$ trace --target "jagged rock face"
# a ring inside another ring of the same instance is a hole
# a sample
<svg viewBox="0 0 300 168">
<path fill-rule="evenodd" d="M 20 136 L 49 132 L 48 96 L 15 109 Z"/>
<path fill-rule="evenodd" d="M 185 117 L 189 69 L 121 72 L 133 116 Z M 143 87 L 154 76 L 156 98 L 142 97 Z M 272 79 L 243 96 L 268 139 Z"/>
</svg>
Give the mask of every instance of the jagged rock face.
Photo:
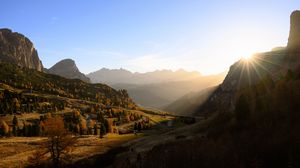
<svg viewBox="0 0 300 168">
<path fill-rule="evenodd" d="M 67 78 L 72 79 L 78 79 L 82 80 L 86 82 L 90 82 L 90 79 L 84 75 L 84 74 L 80 72 L 75 63 L 74 60 L 70 59 L 66 59 L 57 63 L 49 69 L 46 72 L 57 75 Z"/>
<path fill-rule="evenodd" d="M 288 46 L 287 46 L 289 50 L 295 50 L 300 51 L 300 11 L 297 10 L 292 13 L 290 19 L 290 32 L 288 42 Z"/>
<path fill-rule="evenodd" d="M 12 63 L 22 67 L 25 67 L 38 70 L 39 71 L 43 71 L 43 66 L 38 56 L 38 54 L 31 41 L 23 35 L 12 31 L 8 29 L 0 29 L 0 61 Z"/>
</svg>

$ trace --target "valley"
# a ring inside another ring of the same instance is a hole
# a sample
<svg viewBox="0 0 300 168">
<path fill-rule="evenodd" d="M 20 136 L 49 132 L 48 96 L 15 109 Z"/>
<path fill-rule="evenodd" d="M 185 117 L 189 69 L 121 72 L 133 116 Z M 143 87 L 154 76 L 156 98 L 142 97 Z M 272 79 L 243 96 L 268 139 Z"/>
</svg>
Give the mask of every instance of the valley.
<svg viewBox="0 0 300 168">
<path fill-rule="evenodd" d="M 153 2 L 137 2 L 125 4 L 112 4 L 108 2 L 73 3 L 59 2 L 54 8 L 53 4 L 45 1 L 42 5 L 37 2 L 28 4 L 3 2 L 5 18 L 1 18 L 10 28 L 0 28 L 0 168 L 95 168 L 99 167 L 116 168 L 267 168 L 285 167 L 292 168 L 300 167 L 300 133 L 300 10 L 294 10 L 291 14 L 290 8 L 259 2 L 246 4 L 227 3 L 229 4 L 206 2 L 190 2 L 191 4 L 173 2 L 169 4 Z M 276 41 L 277 34 L 284 34 L 283 22 L 288 28 L 286 15 L 280 14 L 280 10 L 289 12 L 289 29 L 287 41 Z M 20 18 L 27 14 L 38 24 L 31 22 L 24 24 Z M 264 31 L 263 25 L 273 27 Z M 270 6 L 277 11 L 268 11 Z M 23 10 L 25 6 L 33 11 Z M 251 12 L 239 7 L 249 8 Z M 217 12 L 220 8 L 224 12 Z M 63 9 L 58 6 L 65 5 Z M 262 6 L 263 11 L 258 10 Z"/>
</svg>

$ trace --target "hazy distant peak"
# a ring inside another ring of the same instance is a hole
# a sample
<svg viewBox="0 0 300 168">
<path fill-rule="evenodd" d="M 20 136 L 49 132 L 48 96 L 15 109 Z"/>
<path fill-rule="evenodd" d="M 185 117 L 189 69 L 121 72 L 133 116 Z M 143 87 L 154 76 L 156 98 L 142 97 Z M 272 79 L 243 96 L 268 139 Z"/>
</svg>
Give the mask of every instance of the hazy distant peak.
<svg viewBox="0 0 300 168">
<path fill-rule="evenodd" d="M 88 76 L 93 81 L 91 82 L 97 83 L 116 84 L 120 83 L 137 84 L 147 84 L 164 82 L 177 81 L 181 81 L 193 79 L 201 77 L 200 73 L 195 71 L 191 72 L 189 72 L 183 69 L 181 69 L 174 71 L 166 69 L 151 71 L 153 72 L 147 72 L 143 73 L 137 72 L 133 73 L 127 70 L 122 68 L 118 69 L 111 69 L 103 68 L 99 70 L 88 74 Z"/>
</svg>

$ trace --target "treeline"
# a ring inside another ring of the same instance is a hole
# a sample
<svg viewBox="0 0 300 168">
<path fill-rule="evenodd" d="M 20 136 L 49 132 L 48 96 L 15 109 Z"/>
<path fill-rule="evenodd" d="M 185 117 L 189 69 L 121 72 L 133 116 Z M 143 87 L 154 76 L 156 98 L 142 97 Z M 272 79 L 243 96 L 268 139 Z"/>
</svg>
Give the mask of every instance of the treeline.
<svg viewBox="0 0 300 168">
<path fill-rule="evenodd" d="M 26 94 L 9 91 L 10 90 L 4 89 L 6 90 L 0 90 L 0 114 L 12 114 L 29 113 L 36 112 L 41 113 L 56 112 L 65 108 L 65 102 L 57 100 L 58 99 L 50 99 L 42 97 L 40 97 L 30 94 Z"/>
<path fill-rule="evenodd" d="M 14 115 L 12 122 L 8 122 L 8 123 L 3 120 L 0 120 L 0 136 L 15 136 L 28 137 L 39 136 L 42 134 L 43 130 L 41 127 L 40 122 L 37 120 L 32 120 L 31 122 L 25 121 L 19 121 L 17 117 L 15 116 Z"/>
<path fill-rule="evenodd" d="M 74 109 L 73 112 L 63 113 L 64 114 L 49 113 L 41 114 L 39 119 L 35 119 L 25 120 L 21 118 L 19 119 L 22 115 L 14 115 L 13 120 L 8 122 L 3 121 L 5 120 L 0 120 L 0 136 L 23 136 L 27 137 L 36 136 L 45 136 L 45 122 L 52 116 L 58 115 L 63 117 L 64 123 L 65 128 L 75 135 L 98 135 L 102 137 L 107 133 L 119 133 L 116 127 L 122 124 L 125 124 L 131 122 L 138 122 L 135 124 L 139 124 L 139 130 L 143 129 L 147 129 L 151 127 L 148 117 L 144 117 L 136 113 L 127 112 L 126 110 L 114 109 L 110 107 L 104 108 L 98 104 L 97 104 L 85 110 Z"/>
</svg>

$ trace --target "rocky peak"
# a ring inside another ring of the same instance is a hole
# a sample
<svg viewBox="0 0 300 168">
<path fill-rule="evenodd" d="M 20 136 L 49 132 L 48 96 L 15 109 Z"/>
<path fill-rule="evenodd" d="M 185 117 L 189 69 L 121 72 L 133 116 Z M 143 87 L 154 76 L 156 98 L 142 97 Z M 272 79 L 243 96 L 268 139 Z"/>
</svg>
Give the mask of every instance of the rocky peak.
<svg viewBox="0 0 300 168">
<path fill-rule="evenodd" d="M 80 79 L 86 82 L 90 82 L 90 79 L 84 75 L 84 74 L 80 72 L 76 65 L 75 61 L 71 59 L 64 59 L 57 63 L 48 70 L 49 73 L 61 76 L 66 78 L 73 79 Z"/>
<path fill-rule="evenodd" d="M 300 11 L 298 10 L 297 10 L 293 12 L 292 13 L 290 17 L 290 31 L 288 40 L 288 44 L 287 46 L 289 50 L 296 50 L 300 51 Z"/>
<path fill-rule="evenodd" d="M 23 35 L 19 33 L 13 32 L 9 29 L 3 28 L 5 29 L 0 29 L 0 61 L 12 63 L 22 67 L 25 67 L 38 70 L 39 71 L 43 71 L 43 66 L 38 56 L 38 54 L 32 43 L 28 38 Z"/>
</svg>

